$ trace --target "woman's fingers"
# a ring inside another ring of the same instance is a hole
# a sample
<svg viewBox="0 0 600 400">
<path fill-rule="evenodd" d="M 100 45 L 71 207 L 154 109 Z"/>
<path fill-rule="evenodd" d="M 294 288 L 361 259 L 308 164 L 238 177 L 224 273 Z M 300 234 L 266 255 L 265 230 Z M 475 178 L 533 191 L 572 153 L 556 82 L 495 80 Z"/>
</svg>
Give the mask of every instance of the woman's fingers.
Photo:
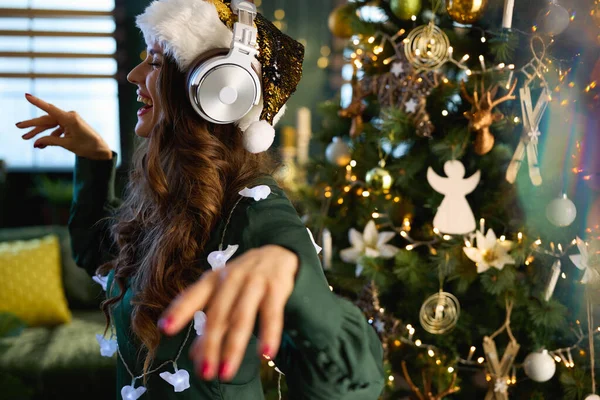
<svg viewBox="0 0 600 400">
<path fill-rule="evenodd" d="M 259 355 L 263 355 L 273 359 L 279 350 L 284 324 L 284 311 L 285 305 L 291 291 L 286 288 L 283 291 L 279 286 L 276 290 L 269 290 L 264 297 L 259 312 L 260 316 Z"/>
<path fill-rule="evenodd" d="M 221 366 L 219 372 L 219 378 L 226 381 L 231 380 L 235 375 L 238 370 L 243 358 L 249 342 L 255 323 L 259 307 L 265 295 L 266 287 L 266 283 L 262 277 L 251 277 L 247 281 L 234 306 L 229 321 L 229 325 L 223 345 L 221 356 Z"/>
<path fill-rule="evenodd" d="M 56 137 L 60 137 L 65 133 L 65 129 L 62 127 L 60 126 L 54 130 L 50 135 Z"/>
<path fill-rule="evenodd" d="M 44 116 L 35 118 L 17 123 L 16 126 L 21 129 L 40 126 L 45 125 L 43 126 L 49 125 L 54 126 L 58 125 L 56 118 L 49 115 Z"/>
<path fill-rule="evenodd" d="M 28 132 L 22 136 L 23 139 L 28 140 L 49 129 L 56 127 L 56 125 L 40 125 L 33 129 Z"/>
<path fill-rule="evenodd" d="M 66 119 L 68 113 L 53 105 L 39 98 L 29 94 L 26 94 L 26 98 L 30 103 L 44 111 L 57 120 L 58 122 L 63 123 Z"/>
<path fill-rule="evenodd" d="M 207 318 L 206 327 L 201 343 L 202 347 L 198 350 L 202 355 L 202 365 L 211 371 L 204 378 L 209 380 L 214 378 L 216 373 L 224 376 L 230 374 L 230 366 L 227 360 L 221 360 L 221 351 L 225 334 L 230 329 L 230 321 L 233 306 L 238 298 L 247 278 L 248 269 L 241 265 L 233 266 L 220 270 L 221 280 L 218 286 L 218 290 L 215 291 L 206 311 Z"/>
<path fill-rule="evenodd" d="M 219 274 L 212 272 L 205 274 L 196 282 L 179 295 L 171 304 L 163 314 L 158 323 L 158 327 L 167 335 L 172 335 L 176 334 L 192 319 L 195 312 L 204 308 L 219 283 Z"/>
<path fill-rule="evenodd" d="M 51 135 L 49 136 L 42 137 L 35 141 L 34 146 L 36 148 L 43 149 L 48 146 L 57 146 L 62 147 L 68 150 L 68 143 L 67 139 Z"/>
</svg>

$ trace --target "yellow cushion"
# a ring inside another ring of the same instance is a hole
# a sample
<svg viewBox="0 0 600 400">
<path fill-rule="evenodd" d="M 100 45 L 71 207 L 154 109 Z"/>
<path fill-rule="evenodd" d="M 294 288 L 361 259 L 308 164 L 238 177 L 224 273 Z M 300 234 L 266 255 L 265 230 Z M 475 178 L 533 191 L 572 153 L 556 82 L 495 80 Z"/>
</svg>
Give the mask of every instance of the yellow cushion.
<svg viewBox="0 0 600 400">
<path fill-rule="evenodd" d="M 0 311 L 6 311 L 14 314 L 31 326 L 54 325 L 70 322 L 72 317 L 65 297 L 61 275 L 61 264 L 59 242 L 57 236 L 51 235 L 40 239 L 0 243 Z"/>
</svg>

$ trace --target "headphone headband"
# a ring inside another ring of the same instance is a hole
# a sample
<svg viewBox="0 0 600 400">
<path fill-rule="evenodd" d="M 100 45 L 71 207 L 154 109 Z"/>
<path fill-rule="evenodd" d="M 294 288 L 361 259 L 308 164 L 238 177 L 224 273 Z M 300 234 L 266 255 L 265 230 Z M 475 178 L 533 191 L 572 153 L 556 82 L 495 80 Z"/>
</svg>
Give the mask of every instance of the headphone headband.
<svg viewBox="0 0 600 400">
<path fill-rule="evenodd" d="M 254 56 L 257 52 L 256 48 L 257 42 L 257 30 L 254 25 L 254 21 L 257 13 L 256 6 L 252 3 L 248 1 L 242 1 L 240 2 L 232 2 L 231 7 L 234 14 L 238 15 L 238 21 L 234 24 L 233 33 L 233 39 L 232 48 L 242 51 L 245 55 Z"/>
</svg>

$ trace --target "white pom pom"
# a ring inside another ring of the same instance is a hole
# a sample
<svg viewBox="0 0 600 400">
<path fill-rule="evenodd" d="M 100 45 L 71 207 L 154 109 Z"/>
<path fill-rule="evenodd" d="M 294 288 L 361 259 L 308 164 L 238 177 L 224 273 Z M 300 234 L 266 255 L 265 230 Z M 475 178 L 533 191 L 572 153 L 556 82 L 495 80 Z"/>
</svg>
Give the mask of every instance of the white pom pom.
<svg viewBox="0 0 600 400">
<path fill-rule="evenodd" d="M 250 153 L 260 153 L 268 150 L 274 141 L 275 131 L 273 127 L 266 121 L 262 120 L 253 123 L 244 131 L 243 138 L 244 146 Z"/>
</svg>

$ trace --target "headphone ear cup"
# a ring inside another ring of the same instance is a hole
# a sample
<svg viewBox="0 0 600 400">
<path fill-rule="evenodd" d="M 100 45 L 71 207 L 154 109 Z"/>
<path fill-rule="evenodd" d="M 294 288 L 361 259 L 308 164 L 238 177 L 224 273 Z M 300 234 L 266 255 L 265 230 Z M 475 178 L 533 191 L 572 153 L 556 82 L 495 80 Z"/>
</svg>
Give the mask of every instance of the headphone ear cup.
<svg viewBox="0 0 600 400">
<path fill-rule="evenodd" d="M 193 83 L 192 81 L 195 75 L 203 69 L 210 60 L 217 57 L 222 58 L 226 56 L 230 50 L 225 48 L 216 48 L 207 51 L 199 55 L 191 64 L 186 77 L 186 85 L 185 87 L 188 99 L 196 112 L 202 117 L 207 118 L 200 110 L 201 105 L 197 103 L 196 98 L 193 94 Z"/>
<path fill-rule="evenodd" d="M 225 51 L 220 48 L 202 55 L 190 70 L 187 81 L 188 96 L 192 106 L 199 115 L 210 122 L 220 124 L 234 123 L 244 117 L 260 99 L 261 89 L 261 81 L 250 60 L 239 52 L 232 49 L 227 50 L 227 54 L 223 55 Z"/>
<path fill-rule="evenodd" d="M 229 53 L 230 49 L 224 48 L 215 48 L 205 52 L 200 55 L 192 62 L 187 74 L 186 81 L 186 87 L 189 88 L 190 80 L 197 70 L 207 63 L 211 59 L 215 57 L 225 57 Z"/>
</svg>

